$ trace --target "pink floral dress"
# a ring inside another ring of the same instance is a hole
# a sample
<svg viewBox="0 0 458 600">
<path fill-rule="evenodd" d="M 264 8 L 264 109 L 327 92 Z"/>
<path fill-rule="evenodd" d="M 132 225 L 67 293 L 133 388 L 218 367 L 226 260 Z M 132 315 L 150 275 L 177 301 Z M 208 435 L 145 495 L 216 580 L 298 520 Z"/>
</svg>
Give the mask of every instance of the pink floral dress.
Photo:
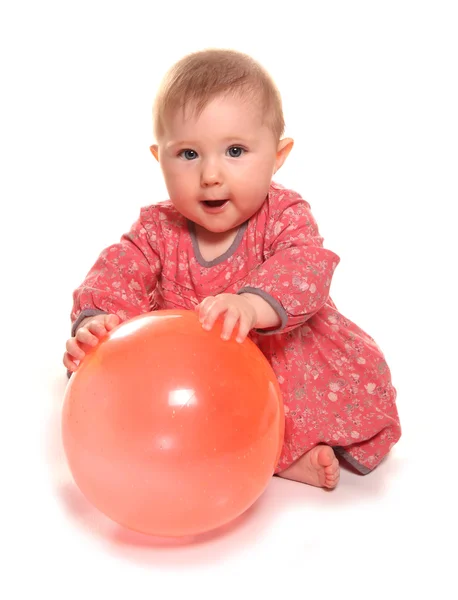
<svg viewBox="0 0 458 600">
<path fill-rule="evenodd" d="M 224 293 L 256 293 L 269 302 L 281 317 L 281 324 L 276 330 L 252 331 L 250 336 L 271 363 L 282 390 L 286 419 L 284 447 L 276 471 L 280 472 L 320 442 L 330 445 L 360 472 L 366 474 L 377 466 L 402 435 L 396 405 L 396 393 L 384 355 L 371 337 L 339 312 L 329 296 L 331 281 L 340 257 L 325 248 L 309 204 L 295 192 L 272 182 L 267 201 L 252 218 L 241 226 L 230 248 L 221 256 L 211 261 L 204 260 L 199 250 L 194 228 L 168 201 L 142 208 L 138 219 L 119 242 L 104 249 L 81 285 L 74 291 L 71 317 L 74 331 L 84 317 L 104 312 L 116 313 L 123 321 L 151 310 L 168 309 L 193 309 L 206 297 Z"/>
</svg>

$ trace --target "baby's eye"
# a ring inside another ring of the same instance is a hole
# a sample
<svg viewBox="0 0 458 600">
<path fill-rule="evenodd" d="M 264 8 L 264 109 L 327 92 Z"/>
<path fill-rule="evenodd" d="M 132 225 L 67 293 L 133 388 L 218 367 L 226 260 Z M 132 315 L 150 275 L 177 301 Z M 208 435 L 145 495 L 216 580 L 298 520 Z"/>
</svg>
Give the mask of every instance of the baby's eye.
<svg viewBox="0 0 458 600">
<path fill-rule="evenodd" d="M 184 149 L 186 150 L 182 150 L 178 155 L 186 160 L 193 160 L 197 158 L 198 154 L 194 150 L 190 149 Z"/>
<path fill-rule="evenodd" d="M 245 151 L 244 149 L 238 146 L 231 146 L 227 151 L 227 152 L 230 157 L 237 158 L 241 156 Z"/>
</svg>

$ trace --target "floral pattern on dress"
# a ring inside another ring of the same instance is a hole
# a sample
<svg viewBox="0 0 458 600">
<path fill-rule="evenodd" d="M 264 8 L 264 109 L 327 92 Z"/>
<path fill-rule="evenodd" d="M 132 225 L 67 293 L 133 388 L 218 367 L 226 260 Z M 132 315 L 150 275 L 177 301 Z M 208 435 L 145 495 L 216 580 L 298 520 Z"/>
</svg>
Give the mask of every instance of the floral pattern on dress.
<svg viewBox="0 0 458 600">
<path fill-rule="evenodd" d="M 205 297 L 225 293 L 237 293 L 246 288 L 259 293 L 282 312 L 282 328 L 274 331 L 251 331 L 250 336 L 270 362 L 280 384 L 285 410 L 285 436 L 283 450 L 275 472 L 279 473 L 320 442 L 330 445 L 362 473 L 368 473 L 380 463 L 402 434 L 396 404 L 396 393 L 384 355 L 374 340 L 354 323 L 340 313 L 329 295 L 333 274 L 341 259 L 325 247 L 309 204 L 294 191 L 272 182 L 265 204 L 249 221 L 237 246 L 209 265 L 202 262 L 194 251 L 191 227 L 185 218 L 167 201 L 143 208 L 138 219 L 120 241 L 103 250 L 81 285 L 74 291 L 71 318 L 74 330 L 83 316 L 97 312 L 116 313 L 123 321 L 152 310 L 171 309 L 194 309 Z"/>
</svg>

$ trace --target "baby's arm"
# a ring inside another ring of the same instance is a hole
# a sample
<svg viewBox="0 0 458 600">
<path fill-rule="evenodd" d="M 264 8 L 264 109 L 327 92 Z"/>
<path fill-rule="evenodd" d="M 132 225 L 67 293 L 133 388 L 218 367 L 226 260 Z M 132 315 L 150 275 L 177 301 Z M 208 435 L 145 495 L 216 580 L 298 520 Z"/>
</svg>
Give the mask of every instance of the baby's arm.
<svg viewBox="0 0 458 600">
<path fill-rule="evenodd" d="M 239 297 L 246 299 L 254 308 L 256 315 L 256 320 L 253 326 L 257 329 L 270 329 L 279 327 L 281 323 L 281 318 L 275 309 L 265 300 L 259 294 L 243 293 Z"/>
<path fill-rule="evenodd" d="M 73 293 L 72 324 L 73 335 L 83 319 L 100 314 L 117 314 L 122 321 L 133 317 L 150 310 L 150 297 L 155 288 L 161 268 L 159 253 L 151 231 L 156 225 L 152 222 L 154 217 L 148 213 L 148 209 L 143 209 L 140 219 L 134 223 L 129 232 L 123 235 L 120 242 L 104 249 L 82 283 Z"/>
<path fill-rule="evenodd" d="M 272 202 L 273 210 L 266 228 L 265 261 L 246 278 L 237 293 L 242 295 L 249 294 L 257 295 L 274 310 L 278 318 L 277 325 L 255 326 L 259 333 L 269 333 L 286 332 L 302 324 L 319 310 L 327 301 L 333 273 L 340 259 L 334 252 L 323 248 L 323 241 L 308 203 L 294 193 L 284 192 L 278 202 Z"/>
<path fill-rule="evenodd" d="M 64 363 L 68 370 L 76 370 L 77 362 L 82 359 L 89 348 L 94 346 L 115 326 L 120 322 L 149 311 L 151 295 L 155 288 L 161 268 L 159 253 L 156 247 L 156 236 L 151 236 L 151 231 L 155 230 L 155 217 L 149 213 L 149 209 L 143 209 L 140 219 L 134 224 L 129 232 L 123 235 L 120 242 L 104 249 L 81 285 L 73 293 L 72 326 L 71 338 L 67 341 Z"/>
<path fill-rule="evenodd" d="M 293 192 L 282 191 L 278 198 L 271 198 L 272 209 L 265 225 L 264 262 L 247 276 L 236 293 L 225 293 L 205 298 L 197 308 L 204 329 L 211 329 L 218 318 L 223 315 L 222 337 L 229 340 L 234 329 L 238 329 L 236 341 L 242 342 L 252 328 L 263 334 L 286 332 L 302 324 L 320 309 L 328 299 L 332 276 L 340 258 L 331 251 L 324 249 L 317 225 L 311 213 L 309 204 Z"/>
</svg>

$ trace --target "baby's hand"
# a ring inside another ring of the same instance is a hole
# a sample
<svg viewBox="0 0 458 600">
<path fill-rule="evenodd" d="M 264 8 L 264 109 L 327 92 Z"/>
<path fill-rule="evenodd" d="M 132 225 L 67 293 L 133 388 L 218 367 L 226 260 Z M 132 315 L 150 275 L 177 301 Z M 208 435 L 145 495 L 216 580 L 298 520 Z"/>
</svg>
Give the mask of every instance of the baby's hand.
<svg viewBox="0 0 458 600">
<path fill-rule="evenodd" d="M 96 346 L 103 337 L 110 331 L 119 324 L 120 319 L 117 315 L 111 314 L 100 314 L 83 320 L 76 332 L 75 336 L 67 340 L 66 347 L 66 351 L 63 358 L 63 362 L 66 368 L 72 372 L 76 371 L 80 363 L 85 356 L 87 351 Z"/>
<path fill-rule="evenodd" d="M 219 316 L 224 314 L 224 320 L 221 337 L 226 340 L 230 339 L 233 331 L 238 323 L 238 333 L 236 339 L 237 342 L 243 342 L 251 329 L 255 326 L 257 318 L 256 310 L 247 298 L 240 295 L 230 294 L 227 293 L 205 298 L 197 307 L 200 321 L 204 329 L 211 330 L 215 322 Z"/>
</svg>

